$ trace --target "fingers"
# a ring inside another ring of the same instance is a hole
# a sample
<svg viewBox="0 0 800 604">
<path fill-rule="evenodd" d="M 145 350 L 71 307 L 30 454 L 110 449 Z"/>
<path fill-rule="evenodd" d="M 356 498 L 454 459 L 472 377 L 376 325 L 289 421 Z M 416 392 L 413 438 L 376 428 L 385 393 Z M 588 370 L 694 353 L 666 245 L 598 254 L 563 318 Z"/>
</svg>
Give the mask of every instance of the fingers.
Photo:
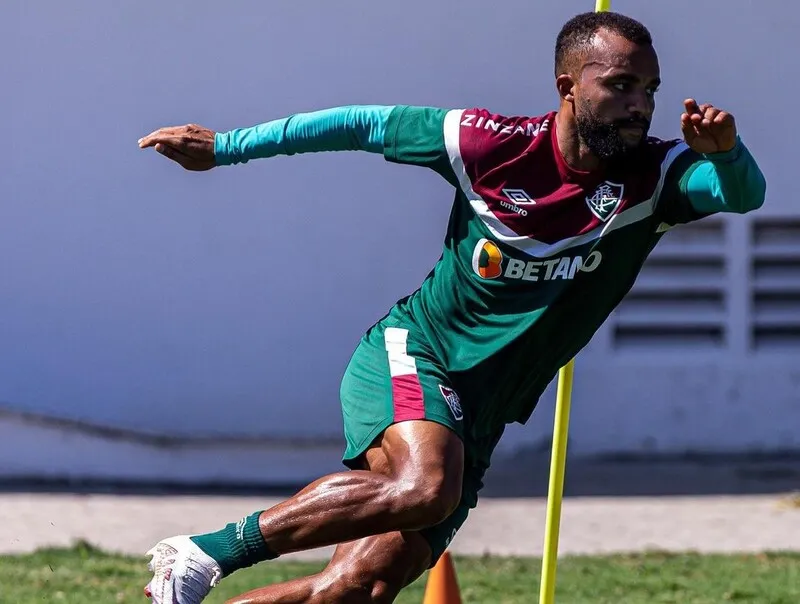
<svg viewBox="0 0 800 604">
<path fill-rule="evenodd" d="M 685 113 L 690 119 L 692 123 L 697 124 L 703 123 L 705 125 L 713 123 L 723 123 L 731 118 L 730 114 L 707 103 L 700 105 L 693 99 L 686 99 L 684 102 Z"/>
<path fill-rule="evenodd" d="M 211 157 L 197 157 L 187 151 L 186 149 L 176 148 L 164 143 L 158 143 L 154 145 L 154 149 L 159 153 L 179 164 L 185 169 L 191 171 L 206 171 L 215 167 L 215 162 L 212 155 Z"/>
<path fill-rule="evenodd" d="M 684 112 L 681 116 L 681 129 L 684 137 L 696 135 L 702 122 L 702 112 L 696 101 L 692 98 L 684 99 Z"/>
<path fill-rule="evenodd" d="M 158 142 L 153 145 L 155 151 L 176 162 L 186 167 L 192 162 L 193 159 L 183 153 L 177 148 L 163 142 Z"/>
<path fill-rule="evenodd" d="M 704 104 L 697 107 L 697 111 L 690 116 L 693 124 L 698 128 L 705 124 L 705 115 L 710 105 Z"/>
<path fill-rule="evenodd" d="M 698 132 L 700 128 L 708 128 L 714 126 L 729 125 L 733 125 L 733 116 L 727 112 L 706 103 L 700 105 L 693 99 L 685 99 L 684 104 L 685 111 L 681 116 L 681 127 L 684 131 L 692 125 Z"/>
<path fill-rule="evenodd" d="M 709 106 L 703 110 L 703 114 L 702 125 L 708 128 L 713 123 L 715 119 L 721 111 L 713 106 Z"/>
<path fill-rule="evenodd" d="M 138 144 L 141 149 L 153 147 L 157 144 L 168 144 L 176 148 L 180 144 L 181 136 L 177 127 L 168 127 L 159 129 L 138 140 Z"/>
<path fill-rule="evenodd" d="M 690 98 L 684 101 L 684 110 L 680 120 L 682 133 L 687 143 L 694 150 L 701 153 L 723 152 L 732 149 L 736 143 L 736 128 L 733 116 L 729 113 L 707 103 L 701 104 Z"/>
<path fill-rule="evenodd" d="M 164 143 L 176 148 L 180 148 L 186 146 L 192 135 L 200 132 L 201 128 L 194 124 L 186 124 L 188 125 L 167 127 L 161 128 L 138 140 L 139 148 L 152 147 L 158 143 Z"/>
<path fill-rule="evenodd" d="M 705 105 L 699 106 L 695 100 L 691 98 L 684 100 L 685 113 L 682 116 L 681 123 L 682 121 L 682 129 L 684 122 L 684 115 L 688 121 L 687 128 L 693 126 L 696 132 L 702 124 Z"/>
<path fill-rule="evenodd" d="M 728 126 L 735 127 L 735 121 L 733 115 L 725 111 L 720 111 L 713 120 L 713 124 L 717 126 Z"/>
<path fill-rule="evenodd" d="M 689 114 L 683 113 L 681 116 L 681 129 L 684 135 L 686 135 L 690 133 L 694 133 L 694 128 Z"/>
</svg>

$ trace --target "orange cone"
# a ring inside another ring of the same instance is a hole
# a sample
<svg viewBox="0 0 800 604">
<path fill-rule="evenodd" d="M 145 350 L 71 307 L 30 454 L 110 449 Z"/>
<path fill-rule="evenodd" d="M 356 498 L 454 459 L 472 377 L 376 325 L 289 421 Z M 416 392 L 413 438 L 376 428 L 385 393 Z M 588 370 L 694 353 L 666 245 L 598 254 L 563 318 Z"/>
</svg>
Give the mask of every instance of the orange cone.
<svg viewBox="0 0 800 604">
<path fill-rule="evenodd" d="M 429 574 L 423 604 L 462 604 L 461 598 L 454 565 L 449 552 L 445 551 Z"/>
</svg>

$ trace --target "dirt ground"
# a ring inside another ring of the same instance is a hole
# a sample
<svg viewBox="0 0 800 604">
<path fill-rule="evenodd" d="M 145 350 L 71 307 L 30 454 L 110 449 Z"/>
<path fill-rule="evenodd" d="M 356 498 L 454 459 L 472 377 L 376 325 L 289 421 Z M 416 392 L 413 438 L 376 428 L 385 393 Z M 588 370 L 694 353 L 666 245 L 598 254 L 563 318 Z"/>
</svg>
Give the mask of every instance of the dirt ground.
<svg viewBox="0 0 800 604">
<path fill-rule="evenodd" d="M 576 461 L 569 464 L 561 528 L 560 552 L 564 554 L 640 551 L 650 549 L 710 552 L 748 552 L 768 550 L 800 550 L 800 459 L 778 459 L 649 461 L 637 460 Z M 164 487 L 105 485 L 15 485 L 0 488 L 0 553 L 28 552 L 43 546 L 68 545 L 79 538 L 107 550 L 139 555 L 160 539 L 172 535 L 215 530 L 254 511 L 263 509 L 283 499 L 266 490 L 195 488 L 192 492 Z M 491 470 L 481 501 L 452 545 L 453 553 L 541 555 L 545 527 L 547 458 L 533 455 Z M 329 556 L 330 548 L 294 555 L 297 559 Z"/>
</svg>

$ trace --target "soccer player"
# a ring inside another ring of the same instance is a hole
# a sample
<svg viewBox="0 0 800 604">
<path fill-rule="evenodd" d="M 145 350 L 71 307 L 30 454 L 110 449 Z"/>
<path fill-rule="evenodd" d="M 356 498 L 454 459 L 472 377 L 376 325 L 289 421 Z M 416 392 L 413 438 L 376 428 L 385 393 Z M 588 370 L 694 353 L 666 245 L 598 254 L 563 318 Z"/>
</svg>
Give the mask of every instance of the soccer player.
<svg viewBox="0 0 800 604">
<path fill-rule="evenodd" d="M 742 214 L 761 207 L 765 197 L 765 178 L 739 136 L 731 113 L 687 98 L 679 119 L 683 140 L 661 140 L 647 136 L 661 74 L 649 32 L 641 23 L 616 13 L 586 13 L 570 19 L 558 35 L 555 50 L 555 86 L 560 98 L 559 110 L 534 117 L 507 117 L 482 109 L 451 110 L 410 106 L 350 106 L 294 115 L 248 128 L 219 133 L 196 125 L 162 128 L 138 141 L 190 170 L 202 170 L 280 155 L 328 151 L 359 150 L 383 155 L 388 161 L 434 169 L 456 189 L 441 258 L 416 292 L 399 301 L 364 334 L 344 374 L 340 393 L 347 447 L 342 460 L 350 470 L 320 478 L 286 501 L 207 534 L 166 538 L 150 550 L 153 577 L 145 592 L 156 603 L 198 604 L 218 581 L 239 569 L 292 552 L 339 543 L 329 565 L 319 574 L 259 589 L 234 599 L 232 604 L 393 602 L 398 592 L 436 563 L 476 504 L 485 471 L 506 424 L 527 421 L 542 393 L 561 367 L 581 350 L 630 289 L 649 253 L 669 228 L 721 212 Z"/>
</svg>

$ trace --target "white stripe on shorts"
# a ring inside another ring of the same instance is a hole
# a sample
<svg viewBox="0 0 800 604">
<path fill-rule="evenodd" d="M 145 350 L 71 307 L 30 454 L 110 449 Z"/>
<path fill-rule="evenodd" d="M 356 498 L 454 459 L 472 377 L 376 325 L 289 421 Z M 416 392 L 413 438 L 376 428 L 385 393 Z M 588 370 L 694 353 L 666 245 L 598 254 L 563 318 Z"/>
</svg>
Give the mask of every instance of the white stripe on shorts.
<svg viewBox="0 0 800 604">
<path fill-rule="evenodd" d="M 407 354 L 407 346 L 408 330 L 399 328 L 390 327 L 385 330 L 384 338 L 386 351 L 387 349 L 391 377 L 395 377 L 405 375 L 413 375 L 417 374 L 416 362 L 414 358 Z"/>
</svg>

